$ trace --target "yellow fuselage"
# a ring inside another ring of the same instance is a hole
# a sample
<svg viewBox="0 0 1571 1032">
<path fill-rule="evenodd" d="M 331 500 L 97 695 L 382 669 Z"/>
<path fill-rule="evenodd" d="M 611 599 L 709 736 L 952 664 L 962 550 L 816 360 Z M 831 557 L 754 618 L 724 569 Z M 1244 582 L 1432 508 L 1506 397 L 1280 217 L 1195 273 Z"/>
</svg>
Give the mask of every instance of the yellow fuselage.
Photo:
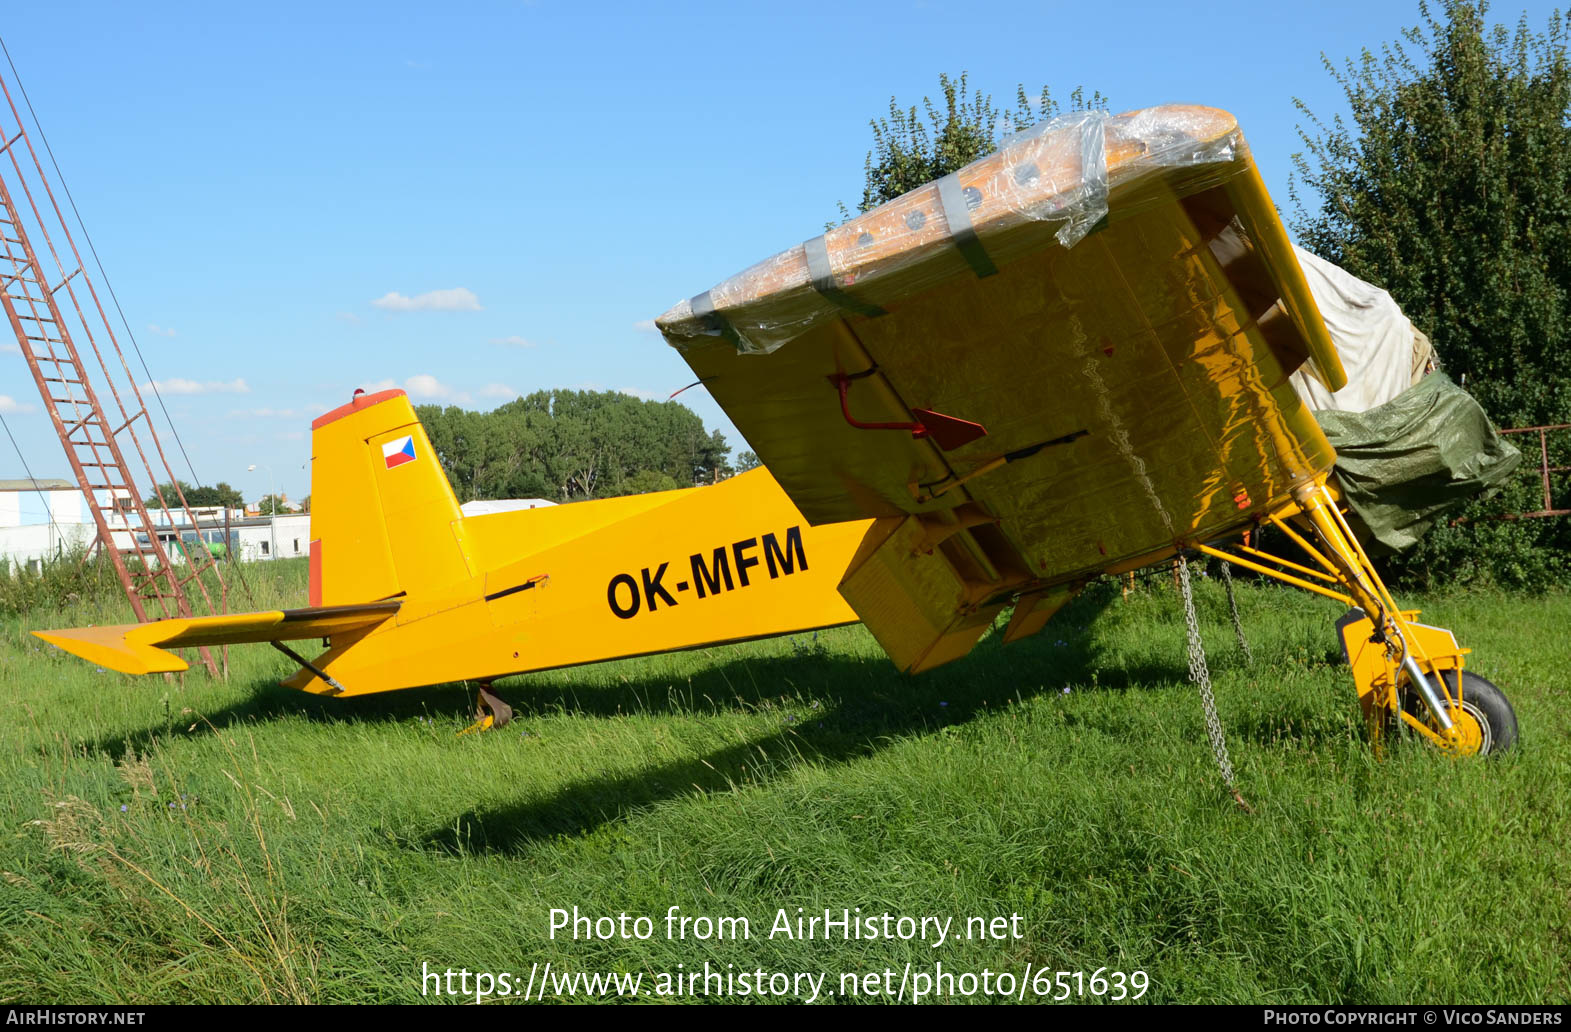
<svg viewBox="0 0 1571 1032">
<path fill-rule="evenodd" d="M 334 636 L 332 649 L 315 662 L 353 695 L 463 679 L 477 679 L 788 633 L 853 622 L 859 618 L 835 590 L 871 521 L 810 527 L 766 470 L 756 469 L 713 486 L 462 518 L 471 555 L 489 568 L 444 591 L 406 599 L 398 614 L 361 635 Z M 286 684 L 310 691 L 341 694 L 304 669 Z"/>
</svg>

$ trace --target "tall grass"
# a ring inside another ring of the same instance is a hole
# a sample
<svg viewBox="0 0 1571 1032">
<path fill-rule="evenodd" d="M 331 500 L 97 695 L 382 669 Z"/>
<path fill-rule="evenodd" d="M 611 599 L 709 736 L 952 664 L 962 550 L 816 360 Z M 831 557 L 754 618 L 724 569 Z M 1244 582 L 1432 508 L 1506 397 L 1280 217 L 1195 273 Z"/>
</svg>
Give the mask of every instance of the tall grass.
<svg viewBox="0 0 1571 1032">
<path fill-rule="evenodd" d="M 90 555 L 86 548 L 78 548 L 43 561 L 37 569 L 0 563 L 0 617 L 27 618 L 50 614 L 123 613 L 125 620 L 134 619 L 112 561 L 101 553 Z M 219 609 L 226 601 L 230 610 L 263 609 L 275 604 L 304 605 L 307 565 L 303 558 L 253 563 L 221 563 L 218 572 L 204 571 L 201 585 L 189 584 L 184 588 L 197 612 L 207 612 L 206 597 Z M 160 610 L 149 601 L 150 614 L 157 616 Z"/>
<path fill-rule="evenodd" d="M 111 563 L 103 556 L 88 557 L 86 548 L 77 548 L 44 561 L 37 569 L 0 562 L 0 615 L 13 616 L 35 612 L 66 612 L 81 604 L 110 600 L 121 594 L 123 590 Z"/>
<path fill-rule="evenodd" d="M 1332 610 L 1301 594 L 1255 585 L 1239 592 L 1256 662 L 1244 664 L 1219 590 L 1202 581 L 1198 593 L 1220 707 L 1250 815 L 1221 791 L 1184 661 L 1182 625 L 1170 587 L 1092 591 L 1029 643 L 1004 647 L 991 635 L 970 658 L 919 678 L 897 675 L 862 628 L 539 674 L 498 685 L 519 716 L 504 730 L 456 737 L 469 718 L 470 689 L 460 685 L 335 703 L 275 687 L 289 664 L 268 649 L 231 650 L 231 679 L 126 679 L 45 649 L 21 632 L 47 617 L 12 618 L 0 643 L 0 952 L 0 999 L 37 1001 L 420 1001 L 420 965 L 516 973 L 533 965 L 652 972 L 704 964 L 791 971 L 864 972 L 940 960 L 952 970 L 1141 968 L 1151 975 L 1150 1001 L 1563 1001 L 1571 994 L 1571 719 L 1566 714 L 1569 598 L 1460 594 L 1423 600 L 1426 620 L 1457 629 L 1478 669 L 1508 691 L 1522 722 L 1520 749 L 1496 762 L 1451 760 L 1410 741 L 1375 759 L 1335 652 Z M 1025 937 L 949 944 L 767 939 L 767 928 L 778 907 L 957 916 L 1022 914 Z M 748 941 L 576 940 L 548 935 L 549 910 L 574 906 L 598 914 L 748 916 L 755 933 Z M 285 563 L 248 568 L 258 592 L 303 592 L 303 572 Z"/>
</svg>

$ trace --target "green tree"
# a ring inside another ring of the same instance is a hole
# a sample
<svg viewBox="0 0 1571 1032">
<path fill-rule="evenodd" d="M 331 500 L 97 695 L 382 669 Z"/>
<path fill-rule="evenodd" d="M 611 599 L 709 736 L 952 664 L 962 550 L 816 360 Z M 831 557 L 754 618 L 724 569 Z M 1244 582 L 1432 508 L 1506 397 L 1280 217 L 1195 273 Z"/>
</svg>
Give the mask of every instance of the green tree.
<svg viewBox="0 0 1571 1032">
<path fill-rule="evenodd" d="M 286 498 L 269 494 L 263 496 L 255 503 L 261 515 L 285 514 L 291 511 L 287 507 Z"/>
<path fill-rule="evenodd" d="M 735 471 L 739 473 L 748 471 L 759 466 L 761 462 L 756 454 L 751 451 L 743 451 L 738 454 L 735 465 Z"/>
<path fill-rule="evenodd" d="M 537 391 L 485 413 L 424 405 L 417 411 L 459 499 L 519 497 L 541 497 L 564 501 L 710 483 L 727 468 L 729 449 L 722 434 L 707 431 L 698 415 L 678 402 L 641 400 L 616 391 Z"/>
<path fill-rule="evenodd" d="M 189 499 L 190 493 L 194 490 L 191 485 L 181 479 L 173 482 L 162 483 L 143 500 L 144 505 L 150 507 L 161 507 L 166 505 L 172 507 L 179 507 L 179 496 L 176 492 L 176 486 Z"/>
<path fill-rule="evenodd" d="M 665 473 L 656 471 L 642 470 L 630 477 L 624 482 L 627 494 L 638 494 L 674 490 L 679 486 L 672 477 Z"/>
<path fill-rule="evenodd" d="M 1416 325 L 1431 337 L 1444 369 L 1477 397 L 1499 426 L 1571 423 L 1571 131 L 1566 123 L 1571 94 L 1565 20 L 1552 15 L 1544 32 L 1532 32 L 1524 16 L 1514 30 L 1486 24 L 1487 3 L 1451 0 L 1436 8 L 1420 3 L 1421 25 L 1406 31 L 1401 40 L 1338 66 L 1324 62 L 1345 93 L 1349 115 L 1325 121 L 1298 102 L 1306 118 L 1291 197 L 1297 211 L 1292 226 L 1305 246 L 1390 291 Z M 1469 523 L 1438 528 L 1395 567 L 1423 583 L 1488 578 L 1512 584 L 1539 584 L 1565 571 L 1570 534 L 1565 520 L 1487 521 L 1486 515 L 1541 508 L 1541 496 L 1526 476 L 1495 501 L 1475 503 L 1465 514 Z"/>
<path fill-rule="evenodd" d="M 225 482 L 209 486 L 193 486 L 183 481 L 175 481 L 189 506 L 202 507 L 224 506 L 234 508 L 244 505 L 242 494 Z M 180 495 L 176 493 L 172 483 L 164 483 L 144 500 L 144 505 L 155 507 L 166 504 L 172 508 L 178 508 Z M 163 497 L 163 504 L 158 500 L 161 492 Z"/>
<path fill-rule="evenodd" d="M 242 493 L 224 481 L 212 486 L 202 486 L 195 489 L 194 496 L 188 493 L 187 498 L 192 505 L 213 506 L 222 506 L 232 508 L 242 507 L 244 503 Z"/>
<path fill-rule="evenodd" d="M 865 185 L 858 211 L 863 212 L 961 168 L 996 149 L 1001 138 L 1055 117 L 1061 108 L 1045 85 L 1035 100 L 1029 98 L 1023 85 L 1017 86 L 1015 108 L 1007 110 L 996 107 L 990 94 L 971 94 L 967 71 L 956 78 L 939 74 L 940 103 L 925 95 L 920 106 L 903 107 L 891 96 L 888 116 L 870 120 L 874 143 L 865 160 Z M 1086 97 L 1080 87 L 1070 93 L 1070 111 L 1106 107 L 1106 100 L 1099 92 Z M 842 203 L 841 217 L 852 217 Z"/>
</svg>

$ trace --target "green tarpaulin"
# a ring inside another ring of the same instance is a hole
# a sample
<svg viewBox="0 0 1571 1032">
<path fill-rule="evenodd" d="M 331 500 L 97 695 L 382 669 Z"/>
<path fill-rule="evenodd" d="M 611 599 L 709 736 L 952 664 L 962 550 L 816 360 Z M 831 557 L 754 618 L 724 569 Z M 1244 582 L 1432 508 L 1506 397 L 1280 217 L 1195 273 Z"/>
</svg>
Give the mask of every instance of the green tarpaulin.
<svg viewBox="0 0 1571 1032">
<path fill-rule="evenodd" d="M 1362 412 L 1327 410 L 1314 413 L 1338 456 L 1335 468 L 1351 508 L 1369 530 L 1361 536 L 1371 552 L 1388 554 L 1411 547 L 1441 516 L 1483 492 L 1498 486 L 1518 465 L 1521 453 L 1495 431 L 1478 402 L 1438 371 L 1429 375 L 1390 401 Z"/>
</svg>

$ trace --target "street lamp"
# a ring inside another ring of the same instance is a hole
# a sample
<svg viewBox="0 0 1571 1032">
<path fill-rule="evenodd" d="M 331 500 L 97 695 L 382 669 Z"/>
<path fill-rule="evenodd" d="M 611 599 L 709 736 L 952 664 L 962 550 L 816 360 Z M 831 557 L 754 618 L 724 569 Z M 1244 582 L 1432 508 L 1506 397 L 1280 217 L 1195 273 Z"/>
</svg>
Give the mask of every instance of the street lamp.
<svg viewBox="0 0 1571 1032">
<path fill-rule="evenodd" d="M 263 463 L 261 468 L 266 469 L 269 475 L 270 527 L 271 550 L 269 559 L 277 559 L 276 516 L 276 510 L 277 498 L 272 469 Z M 258 469 L 258 465 L 252 464 L 247 467 L 247 472 L 254 472 Z"/>
</svg>

